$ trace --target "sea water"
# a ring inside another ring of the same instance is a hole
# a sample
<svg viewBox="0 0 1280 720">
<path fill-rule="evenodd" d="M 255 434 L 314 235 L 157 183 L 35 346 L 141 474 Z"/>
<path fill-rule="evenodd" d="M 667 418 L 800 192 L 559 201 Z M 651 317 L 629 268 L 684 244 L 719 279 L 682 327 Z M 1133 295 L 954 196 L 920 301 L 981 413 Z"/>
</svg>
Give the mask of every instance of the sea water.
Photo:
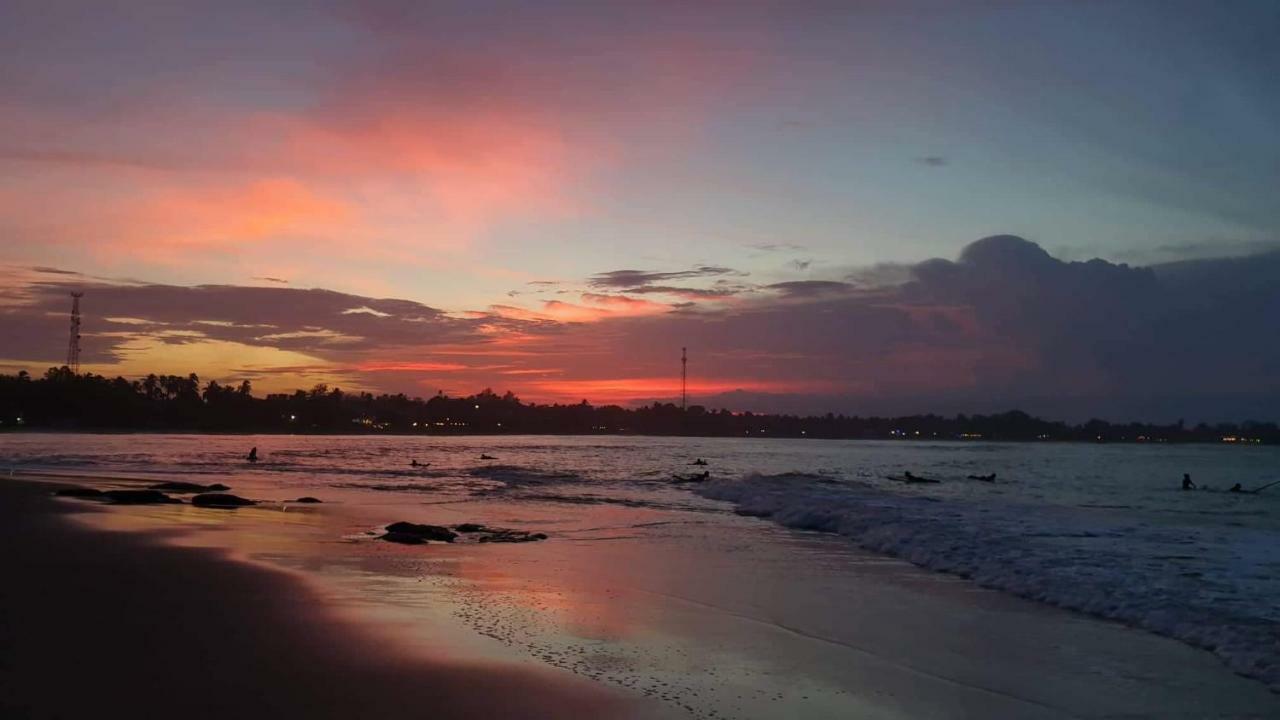
<svg viewBox="0 0 1280 720">
<path fill-rule="evenodd" d="M 837 534 L 859 546 L 1016 595 L 1114 620 L 1179 639 L 1218 654 L 1231 668 L 1280 689 L 1280 485 L 1255 495 L 1224 492 L 1235 482 L 1250 490 L 1280 478 L 1280 449 L 1267 447 L 896 441 L 858 441 L 618 437 L 509 437 L 107 435 L 30 433 L 0 436 L 0 466 L 8 470 L 215 482 L 233 476 L 242 488 L 283 498 L 321 487 L 342 498 L 374 498 L 384 505 L 488 499 L 549 506 L 568 518 L 585 506 L 651 507 L 698 517 L 698 522 L 731 522 L 746 514 L 793 529 Z M 892 479 L 906 471 L 941 482 L 907 485 Z M 1208 490 L 1181 491 L 1183 472 Z M 709 469 L 707 482 L 671 482 Z M 250 465 L 244 455 L 256 445 L 262 460 Z M 968 479 L 996 472 L 995 482 Z"/>
</svg>

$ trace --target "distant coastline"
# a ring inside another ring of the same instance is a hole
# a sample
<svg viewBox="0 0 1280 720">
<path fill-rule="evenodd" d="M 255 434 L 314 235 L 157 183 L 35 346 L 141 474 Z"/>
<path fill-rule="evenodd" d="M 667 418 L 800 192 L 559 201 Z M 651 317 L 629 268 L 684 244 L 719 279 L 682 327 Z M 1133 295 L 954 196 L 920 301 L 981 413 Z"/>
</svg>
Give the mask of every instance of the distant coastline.
<svg viewBox="0 0 1280 720">
<path fill-rule="evenodd" d="M 1018 410 L 989 415 L 866 417 L 837 414 L 806 416 L 744 412 L 660 403 L 631 408 L 587 403 L 542 405 L 524 403 L 509 391 L 501 396 L 487 389 L 474 395 L 453 398 L 442 393 L 427 399 L 385 394 L 349 393 L 319 385 L 309 390 L 255 397 L 249 380 L 232 387 L 210 381 L 202 386 L 197 376 L 150 376 L 139 381 L 75 373 L 64 367 L 52 368 L 41 377 L 0 374 L 0 432 L 48 431 L 69 432 L 460 436 L 529 435 L 617 435 L 940 441 L 1062 442 L 1162 444 L 1206 443 L 1240 445 L 1280 444 L 1280 429 L 1275 422 L 1196 424 L 1114 423 L 1097 419 L 1078 424 L 1041 419 Z"/>
<path fill-rule="evenodd" d="M 1001 437 L 966 438 L 938 436 L 902 437 L 859 435 L 838 436 L 830 435 L 766 433 L 736 435 L 731 434 L 644 432 L 631 431 L 539 432 L 530 430 L 510 431 L 472 431 L 442 432 L 395 430 L 370 430 L 314 429 L 310 430 L 260 429 L 207 430 L 196 428 L 150 428 L 26 426 L 16 427 L 11 424 L 0 425 L 0 436 L 31 434 L 172 435 L 253 436 L 403 437 L 506 437 L 529 436 L 564 437 L 654 437 L 730 438 L 748 437 L 754 440 L 818 440 L 929 442 L 1063 443 L 1082 444 L 1185 445 L 1263 446 L 1280 445 L 1280 441 L 1258 438 L 1243 442 L 1209 438 L 1148 441 L 1128 439 L 1122 437 L 1098 439 L 1074 438 L 1070 437 L 1037 439 L 1033 438 Z"/>
</svg>

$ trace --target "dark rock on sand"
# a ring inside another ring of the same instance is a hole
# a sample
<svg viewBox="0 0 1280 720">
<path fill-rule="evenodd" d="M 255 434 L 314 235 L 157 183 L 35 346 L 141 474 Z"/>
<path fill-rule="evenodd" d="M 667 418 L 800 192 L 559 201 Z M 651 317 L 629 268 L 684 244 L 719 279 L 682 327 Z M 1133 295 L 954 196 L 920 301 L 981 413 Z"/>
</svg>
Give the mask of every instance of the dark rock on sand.
<svg viewBox="0 0 1280 720">
<path fill-rule="evenodd" d="M 255 505 L 255 502 L 238 496 L 222 493 L 205 493 L 193 497 L 191 501 L 194 506 L 227 509 L 232 509 L 238 507 Z"/>
<path fill-rule="evenodd" d="M 410 523 L 401 521 L 386 526 L 387 534 L 382 537 L 393 542 L 406 542 L 401 539 L 392 539 L 393 535 L 398 536 L 405 535 L 418 537 L 422 541 L 435 541 L 452 542 L 457 538 L 457 534 L 445 527 L 431 525 Z"/>
<path fill-rule="evenodd" d="M 180 499 L 172 498 L 156 490 L 144 489 L 146 490 L 112 490 L 104 491 L 100 497 L 115 504 L 137 505 L 142 504 L 168 504 L 181 503 Z"/>
<path fill-rule="evenodd" d="M 313 504 L 323 502 L 319 499 L 314 497 L 308 496 L 297 498 L 294 502 L 299 503 Z"/>
<path fill-rule="evenodd" d="M 156 490 L 115 490 L 101 491 L 93 488 L 77 487 L 62 488 L 54 492 L 58 496 L 99 500 L 116 504 L 157 504 L 180 503 L 181 501 Z"/>
<path fill-rule="evenodd" d="M 462 533 L 479 535 L 475 539 L 480 543 L 493 542 L 509 542 L 507 543 L 536 541 L 547 539 L 546 535 L 542 533 L 533 533 L 526 531 L 501 528 L 493 528 L 477 523 L 465 523 L 454 526 L 454 530 Z"/>
<path fill-rule="evenodd" d="M 382 540 L 396 543 L 417 545 L 427 543 L 424 538 L 416 534 L 396 532 L 388 532 L 381 536 Z"/>
<path fill-rule="evenodd" d="M 531 533 L 526 531 L 502 529 L 487 529 L 485 534 L 480 537 L 478 542 L 485 543 L 518 543 L 538 541 L 547 539 L 546 535 L 542 533 Z"/>
<path fill-rule="evenodd" d="M 173 481 L 168 482 L 164 482 L 149 486 L 150 489 L 157 490 L 181 493 L 198 493 L 219 491 L 225 491 L 231 489 L 224 485 L 215 483 L 208 486 L 196 483 Z"/>
<path fill-rule="evenodd" d="M 387 541 L 407 544 L 421 544 L 428 541 L 436 541 L 453 542 L 459 537 L 457 533 L 467 534 L 469 540 L 482 543 L 517 543 L 544 540 L 548 537 L 542 533 L 532 533 L 527 531 L 499 528 L 493 528 L 477 523 L 464 523 L 453 526 L 453 531 L 445 527 L 404 522 L 399 522 L 386 526 L 387 533 L 380 537 Z"/>
<path fill-rule="evenodd" d="M 78 487 L 69 487 L 56 490 L 54 494 L 61 497 L 90 498 L 101 499 L 103 492 L 94 488 Z"/>
</svg>

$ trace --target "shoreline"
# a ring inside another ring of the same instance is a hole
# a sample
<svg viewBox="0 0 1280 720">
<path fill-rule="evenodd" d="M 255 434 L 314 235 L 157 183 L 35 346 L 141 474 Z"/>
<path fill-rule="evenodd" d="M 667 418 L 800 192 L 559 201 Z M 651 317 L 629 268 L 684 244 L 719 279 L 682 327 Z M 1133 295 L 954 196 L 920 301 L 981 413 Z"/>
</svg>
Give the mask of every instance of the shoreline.
<svg viewBox="0 0 1280 720">
<path fill-rule="evenodd" d="M 198 718 L 307 716 L 321 718 L 424 716 L 455 717 L 643 717 L 641 703 L 614 691 L 559 674 L 510 665 L 451 662 L 448 657 L 419 658 L 330 611 L 316 592 L 288 574 L 237 561 L 218 551 L 165 544 L 159 534 L 108 532 L 70 521 L 67 514 L 86 511 L 54 501 L 47 484 L 25 480 L 0 484 L 0 551 L 6 559 L 7 575 L 0 592 L 0 716 L 16 718 L 91 717 L 107 709 L 147 718 L 175 713 Z"/>
<path fill-rule="evenodd" d="M 872 553 L 855 552 L 838 536 L 790 531 L 746 516 L 687 526 L 691 532 L 630 542 L 612 535 L 674 517 L 608 509 L 603 543 L 555 531 L 549 544 L 405 548 L 339 536 L 396 517 L 422 522 L 495 521 L 525 517 L 536 508 L 503 500 L 463 505 L 352 504 L 352 495 L 282 514 L 269 484 L 230 483 L 265 504 L 231 513 L 174 505 L 116 507 L 47 498 L 48 486 L 26 476 L 14 485 L 42 488 L 50 520 L 96 532 L 91 554 L 124 555 L 117 542 L 197 553 L 199 562 L 238 577 L 237 565 L 276 578 L 248 603 L 255 616 L 264 597 L 272 602 L 271 612 L 293 613 L 300 608 L 347 631 L 380 654 L 406 661 L 393 647 L 412 648 L 463 675 L 478 669 L 483 691 L 520 695 L 531 677 L 556 688 L 551 702 L 576 702 L 573 711 L 519 709 L 518 717 L 580 716 L 616 717 L 688 709 L 696 717 L 956 717 L 1271 717 L 1280 700 L 1260 683 L 1232 674 L 1218 659 L 1175 640 L 1001 593 Z M 170 653 L 177 658 L 237 658 L 280 646 L 272 629 L 270 643 L 244 637 L 240 652 L 229 652 L 220 633 L 205 632 Z M 154 587 L 108 575 L 104 587 L 121 600 L 151 595 Z M 57 477 L 66 482 L 134 484 L 142 480 L 79 473 Z M 401 698 L 381 707 L 408 708 L 416 697 L 386 683 L 376 692 Z M 185 628 L 187 612 L 155 615 L 165 625 Z M 223 608 L 216 592 L 193 606 Z M 380 705 L 351 702 L 347 717 Z M 65 648 L 84 642 L 73 636 L 56 640 Z M 646 698 L 667 703 L 663 708 L 641 707 Z M 440 663 L 428 662 L 428 673 L 440 679 Z M 476 712 L 486 717 L 507 717 L 486 707 Z M 43 531 L 14 533 L 13 537 L 40 538 Z M 396 638 L 377 632 L 394 626 Z M 4 610 L 12 604 L 0 589 Z"/>
</svg>

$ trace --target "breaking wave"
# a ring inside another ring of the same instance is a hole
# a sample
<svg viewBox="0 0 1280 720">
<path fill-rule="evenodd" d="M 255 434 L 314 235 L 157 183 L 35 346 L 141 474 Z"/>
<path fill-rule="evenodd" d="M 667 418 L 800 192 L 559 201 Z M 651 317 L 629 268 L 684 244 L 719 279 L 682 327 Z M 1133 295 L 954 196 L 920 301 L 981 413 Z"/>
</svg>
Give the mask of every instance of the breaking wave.
<svg viewBox="0 0 1280 720">
<path fill-rule="evenodd" d="M 738 514 L 766 518 L 787 527 L 839 534 L 872 551 L 891 555 L 923 567 L 969 578 L 984 586 L 1143 628 L 1215 652 L 1236 672 L 1259 679 L 1280 692 L 1280 568 L 1274 532 L 1247 528 L 1206 529 L 1145 522 L 1133 516 L 1077 508 L 956 500 L 941 502 L 928 497 L 899 495 L 864 485 L 797 473 L 777 475 L 749 475 L 739 480 L 714 480 L 692 489 L 704 497 L 733 503 Z"/>
</svg>

